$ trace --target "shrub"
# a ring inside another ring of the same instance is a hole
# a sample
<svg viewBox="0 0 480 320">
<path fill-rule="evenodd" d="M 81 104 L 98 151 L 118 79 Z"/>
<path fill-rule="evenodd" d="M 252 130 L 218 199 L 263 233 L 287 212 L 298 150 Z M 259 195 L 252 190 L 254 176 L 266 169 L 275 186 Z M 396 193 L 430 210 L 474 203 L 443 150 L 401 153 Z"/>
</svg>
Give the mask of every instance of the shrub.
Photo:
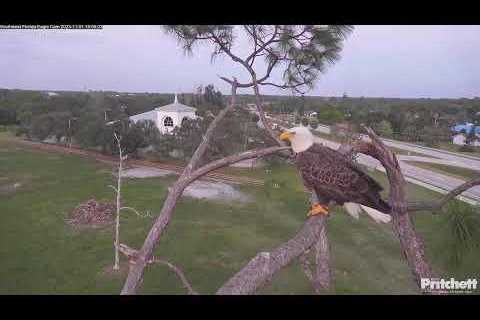
<svg viewBox="0 0 480 320">
<path fill-rule="evenodd" d="M 15 131 L 15 136 L 19 136 L 28 135 L 29 129 L 24 126 L 19 126 L 15 129 L 14 133 Z"/>
<path fill-rule="evenodd" d="M 391 137 L 393 134 L 393 130 L 391 125 L 389 121 L 385 120 L 383 120 L 376 126 L 374 126 L 374 130 L 377 131 L 378 134 L 384 137 Z"/>
<path fill-rule="evenodd" d="M 445 226 L 448 230 L 449 237 L 445 238 L 445 247 L 448 254 L 447 258 L 449 263 L 456 266 L 462 263 L 466 255 L 480 247 L 480 215 L 479 208 L 456 200 L 450 202 L 444 210 L 444 216 Z"/>
</svg>

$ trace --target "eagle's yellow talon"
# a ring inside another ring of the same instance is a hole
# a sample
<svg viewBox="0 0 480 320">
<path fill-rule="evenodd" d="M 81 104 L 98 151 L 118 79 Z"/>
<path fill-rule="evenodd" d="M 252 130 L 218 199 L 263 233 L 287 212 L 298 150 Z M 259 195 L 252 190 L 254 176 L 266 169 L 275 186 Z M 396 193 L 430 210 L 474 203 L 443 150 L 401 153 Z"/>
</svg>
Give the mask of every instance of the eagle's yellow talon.
<svg viewBox="0 0 480 320">
<path fill-rule="evenodd" d="M 312 216 L 320 214 L 327 215 L 329 214 L 328 209 L 327 207 L 323 207 L 321 204 L 317 203 L 313 205 L 307 216 Z"/>
</svg>

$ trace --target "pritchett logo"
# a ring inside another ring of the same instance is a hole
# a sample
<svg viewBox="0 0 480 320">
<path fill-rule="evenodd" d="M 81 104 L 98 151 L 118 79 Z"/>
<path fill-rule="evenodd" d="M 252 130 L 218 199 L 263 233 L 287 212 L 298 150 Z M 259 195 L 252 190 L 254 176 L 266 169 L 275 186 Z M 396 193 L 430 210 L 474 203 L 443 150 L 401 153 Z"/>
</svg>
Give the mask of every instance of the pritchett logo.
<svg viewBox="0 0 480 320">
<path fill-rule="evenodd" d="M 421 278 L 421 289 L 425 291 L 440 290 L 444 290 L 453 293 L 471 293 L 472 291 L 477 289 L 477 279 L 467 279 L 463 281 L 458 281 L 451 277 L 449 281 L 442 278 Z"/>
</svg>

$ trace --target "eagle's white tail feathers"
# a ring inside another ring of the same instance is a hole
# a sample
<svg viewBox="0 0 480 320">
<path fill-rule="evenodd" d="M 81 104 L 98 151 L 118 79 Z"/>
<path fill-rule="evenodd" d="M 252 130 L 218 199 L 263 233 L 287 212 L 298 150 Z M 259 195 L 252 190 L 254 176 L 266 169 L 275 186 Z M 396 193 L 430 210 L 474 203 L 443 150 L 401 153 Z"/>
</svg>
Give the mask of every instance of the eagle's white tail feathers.
<svg viewBox="0 0 480 320">
<path fill-rule="evenodd" d="M 358 220 L 359 219 L 359 215 L 362 209 L 361 209 L 360 205 L 352 202 L 345 202 L 343 206 L 349 215 Z"/>
<path fill-rule="evenodd" d="M 377 210 L 370 207 L 364 206 L 365 205 L 360 205 L 361 208 L 372 218 L 378 223 L 389 223 L 391 220 L 391 216 L 387 214 L 385 214 Z"/>
</svg>

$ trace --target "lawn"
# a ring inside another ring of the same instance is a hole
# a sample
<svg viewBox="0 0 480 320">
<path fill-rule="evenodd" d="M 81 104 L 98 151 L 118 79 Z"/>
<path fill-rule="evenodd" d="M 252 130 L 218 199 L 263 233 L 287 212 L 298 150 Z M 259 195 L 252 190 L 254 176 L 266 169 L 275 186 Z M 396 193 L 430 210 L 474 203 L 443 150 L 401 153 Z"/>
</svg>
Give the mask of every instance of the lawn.
<svg viewBox="0 0 480 320">
<path fill-rule="evenodd" d="M 476 176 L 480 176 L 480 171 L 464 168 L 453 166 L 434 163 L 430 163 L 411 161 L 407 161 L 407 163 L 414 165 L 418 167 L 434 171 L 439 173 L 444 174 L 465 180 L 469 180 Z"/>
<path fill-rule="evenodd" d="M 448 142 L 440 142 L 438 147 L 439 149 L 443 149 L 447 151 L 459 153 L 461 154 L 473 156 L 480 157 L 480 147 L 476 147 L 474 152 L 465 152 L 459 151 L 459 150 L 461 146 Z"/>
<path fill-rule="evenodd" d="M 0 269 L 0 294 L 27 293 L 89 293 L 118 294 L 127 273 L 112 275 L 103 271 L 113 263 L 113 227 L 77 230 L 65 224 L 64 219 L 76 205 L 94 196 L 97 200 L 113 201 L 113 192 L 106 186 L 112 183 L 111 166 L 71 155 L 62 155 L 27 149 L 0 137 Z M 216 202 L 183 197 L 177 206 L 173 219 L 155 252 L 156 256 L 166 258 L 182 267 L 196 290 L 204 294 L 211 294 L 259 251 L 273 248 L 291 237 L 304 221 L 308 205 L 307 195 L 303 192 L 300 180 L 292 167 L 280 165 L 272 167 L 264 187 L 238 187 L 257 200 L 249 204 Z M 333 261 L 335 294 L 364 293 L 417 293 L 416 289 L 390 226 L 375 224 L 370 218 L 362 216 L 357 222 L 337 208 L 327 222 Z M 452 276 L 463 278 L 479 276 L 480 267 L 479 253 L 470 254 L 460 266 L 452 267 L 446 262 L 445 244 L 450 240 L 441 217 L 424 214 L 415 217 L 415 223 L 425 239 L 428 255 L 436 271 L 448 278 Z M 173 183 L 174 177 L 126 180 L 124 187 L 124 204 L 157 215 L 166 195 L 167 187 Z M 296 262 L 280 272 L 261 293 L 266 294 L 312 294 L 311 287 Z M 185 290 L 172 272 L 163 266 L 148 266 L 141 294 L 184 294 Z M 122 218 L 121 241 L 133 247 L 140 247 L 154 218 L 143 218 L 125 212 Z M 409 185 L 408 192 L 412 199 L 432 199 L 439 195 L 420 187 Z M 372 173 L 383 185 L 386 177 L 380 173 Z M 272 188 L 277 183 L 281 188 Z"/>
</svg>

